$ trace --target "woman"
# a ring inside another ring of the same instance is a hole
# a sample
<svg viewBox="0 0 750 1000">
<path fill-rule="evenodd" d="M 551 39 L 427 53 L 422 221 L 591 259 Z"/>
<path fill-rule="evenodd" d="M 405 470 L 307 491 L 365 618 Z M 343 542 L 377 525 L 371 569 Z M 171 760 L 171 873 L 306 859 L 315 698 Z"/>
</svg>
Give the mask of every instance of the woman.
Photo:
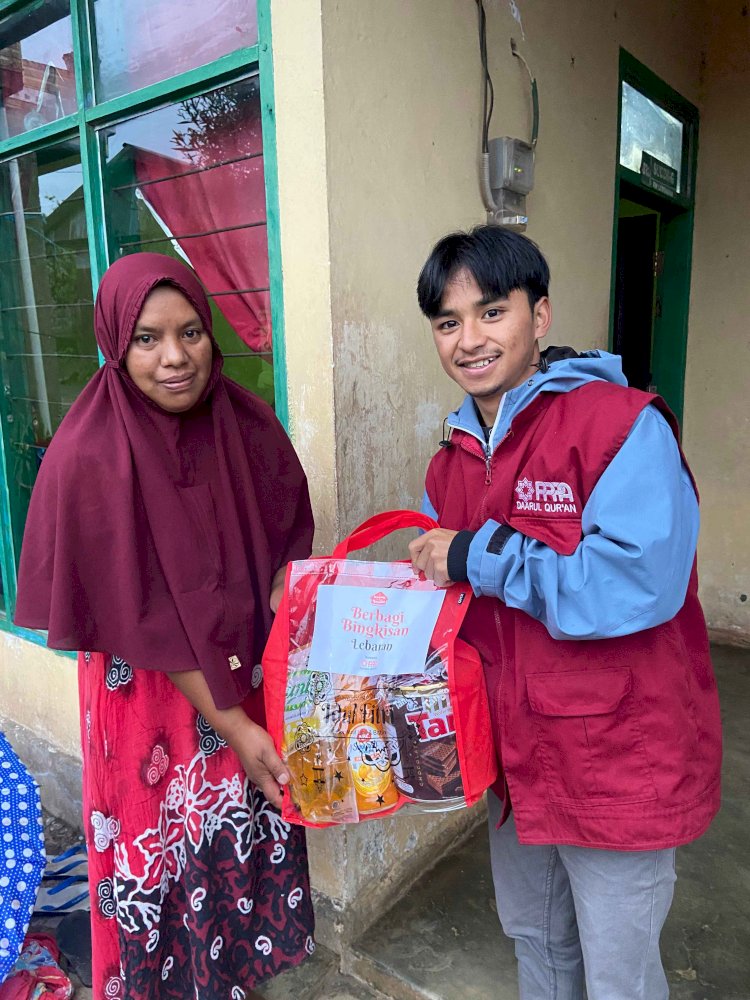
<svg viewBox="0 0 750 1000">
<path fill-rule="evenodd" d="M 79 650 L 79 674 L 84 771 L 84 806 L 92 895 L 94 997 L 136 1000 L 236 1000 L 253 996 L 253 986 L 302 960 L 312 949 L 312 915 L 303 832 L 282 822 L 276 810 L 288 775 L 264 727 L 261 654 L 283 584 L 285 563 L 310 555 L 313 525 L 304 473 L 282 428 L 266 404 L 222 375 L 222 356 L 212 334 L 209 301 L 193 273 L 173 258 L 143 252 L 116 261 L 102 279 L 95 308 L 95 335 L 106 361 L 70 409 L 44 458 L 29 510 L 20 567 L 16 623 L 47 631 L 51 648 Z"/>
</svg>

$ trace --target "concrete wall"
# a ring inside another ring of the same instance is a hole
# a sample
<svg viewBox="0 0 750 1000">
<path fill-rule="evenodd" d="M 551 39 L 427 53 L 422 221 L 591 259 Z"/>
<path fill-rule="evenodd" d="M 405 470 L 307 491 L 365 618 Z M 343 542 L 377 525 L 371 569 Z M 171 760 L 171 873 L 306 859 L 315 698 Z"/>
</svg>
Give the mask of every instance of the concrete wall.
<svg viewBox="0 0 750 1000">
<path fill-rule="evenodd" d="M 5 632 L 0 632 L 0 731 L 4 732 L 21 759 L 40 784 L 44 808 L 74 826 L 81 826 L 81 790 L 80 737 L 76 662 L 74 658 L 59 654 Z"/>
<path fill-rule="evenodd" d="M 78 717 L 78 692 L 76 663 L 75 658 L 54 652 L 5 632 L 0 632 L 0 716 L 11 719 L 19 725 L 38 734 L 39 738 L 67 754 L 80 758 L 80 733 Z"/>
<path fill-rule="evenodd" d="M 513 37 L 537 78 L 540 98 L 540 134 L 537 152 L 535 189 L 527 201 L 530 222 L 527 234 L 538 242 L 550 260 L 554 324 L 547 343 L 568 343 L 577 348 L 607 347 L 608 339 L 617 134 L 619 49 L 623 47 L 691 101 L 697 99 L 701 59 L 700 5 L 636 0 L 591 3 L 586 0 L 537 0 L 533 3 L 519 1 L 525 40 L 506 3 L 486 2 L 491 69 L 496 91 L 496 109 L 490 134 L 530 136 L 530 106 L 528 77 L 510 51 L 509 38 Z M 471 44 L 476 28 L 471 18 Z"/>
<path fill-rule="evenodd" d="M 318 551 L 329 551 L 338 535 L 338 513 L 335 501 L 337 474 L 334 435 L 334 391 L 331 322 L 328 196 L 321 17 L 318 3 L 295 0 L 289 3 L 274 3 L 272 20 L 282 263 L 283 273 L 285 336 L 291 434 L 307 473 L 316 517 L 316 544 Z"/>
<path fill-rule="evenodd" d="M 702 531 L 700 547 L 701 591 L 709 623 L 721 638 L 750 644 L 750 532 L 747 525 L 750 496 L 750 412 L 747 401 L 748 372 L 750 368 L 750 285 L 748 281 L 750 212 L 748 165 L 750 158 L 750 21 L 747 4 L 734 1 L 711 5 L 706 38 L 704 81 L 701 96 L 701 125 L 685 414 L 685 445 L 702 492 Z"/>
</svg>

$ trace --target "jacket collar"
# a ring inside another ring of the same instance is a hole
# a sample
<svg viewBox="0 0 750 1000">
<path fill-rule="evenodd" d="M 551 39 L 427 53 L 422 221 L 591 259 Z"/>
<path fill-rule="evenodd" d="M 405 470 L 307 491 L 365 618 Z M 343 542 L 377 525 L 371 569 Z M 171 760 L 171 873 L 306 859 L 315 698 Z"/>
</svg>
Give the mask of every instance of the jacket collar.
<svg viewBox="0 0 750 1000">
<path fill-rule="evenodd" d="M 459 408 L 447 417 L 445 425 L 452 430 L 458 430 L 478 440 L 486 454 L 492 454 L 507 434 L 513 419 L 541 392 L 566 392 L 594 380 L 601 380 L 623 385 L 628 385 L 622 373 L 620 357 L 603 351 L 591 351 L 578 354 L 571 347 L 548 347 L 540 356 L 547 361 L 546 371 L 538 371 L 518 386 L 503 395 L 488 443 L 483 430 L 473 398 L 467 395 Z"/>
</svg>

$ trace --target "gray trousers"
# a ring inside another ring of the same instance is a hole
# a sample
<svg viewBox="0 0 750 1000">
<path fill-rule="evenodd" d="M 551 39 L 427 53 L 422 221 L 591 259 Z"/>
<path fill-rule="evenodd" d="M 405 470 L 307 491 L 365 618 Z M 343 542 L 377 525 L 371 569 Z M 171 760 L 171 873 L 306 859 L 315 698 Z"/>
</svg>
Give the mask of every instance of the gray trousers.
<svg viewBox="0 0 750 1000">
<path fill-rule="evenodd" d="M 671 904 L 675 882 L 674 849 L 637 852 L 614 851 L 558 845 L 543 846 L 519 845 L 512 817 L 497 831 L 501 803 L 491 791 L 488 795 L 491 861 L 498 913 L 505 934 L 514 940 L 518 967 L 520 1000 L 583 1000 L 585 982 L 588 1000 L 667 1000 L 669 990 L 659 951 L 659 937 Z"/>
</svg>

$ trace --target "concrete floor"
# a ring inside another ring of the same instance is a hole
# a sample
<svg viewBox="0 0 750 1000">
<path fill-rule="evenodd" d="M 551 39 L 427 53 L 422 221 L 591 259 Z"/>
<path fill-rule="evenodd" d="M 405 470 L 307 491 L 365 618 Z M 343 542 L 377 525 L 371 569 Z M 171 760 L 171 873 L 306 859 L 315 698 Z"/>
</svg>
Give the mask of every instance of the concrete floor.
<svg viewBox="0 0 750 1000">
<path fill-rule="evenodd" d="M 367 932 L 344 961 L 347 976 L 340 971 L 338 957 L 322 948 L 302 966 L 277 978 L 260 991 L 269 1000 L 518 1000 L 513 946 L 502 934 L 497 919 L 490 876 L 486 830 L 481 827 L 459 850 L 426 875 L 421 884 Z M 721 693 L 725 732 L 724 797 L 722 811 L 705 838 L 678 851 L 678 878 L 675 901 L 662 938 L 662 952 L 669 977 L 671 1000 L 750 1000 L 750 651 L 718 646 L 713 652 Z M 87 1000 L 92 994 L 78 985 L 77 1000 Z"/>
<path fill-rule="evenodd" d="M 388 997 L 352 977 L 343 974 L 339 971 L 340 961 L 338 955 L 319 947 L 315 954 L 302 965 L 279 976 L 258 991 L 265 1000 L 379 1000 Z"/>
<path fill-rule="evenodd" d="M 725 732 L 724 795 L 722 810 L 706 836 L 678 851 L 678 878 L 674 904 L 662 937 L 662 952 L 669 979 L 671 1000 L 750 1000 L 750 651 L 723 647 L 712 650 L 721 691 Z M 486 830 L 480 828 L 459 852 L 441 862 L 406 899 L 377 923 L 357 945 L 350 971 L 399 1000 L 517 1000 L 515 960 L 511 946 L 498 925 L 490 876 Z"/>
</svg>

